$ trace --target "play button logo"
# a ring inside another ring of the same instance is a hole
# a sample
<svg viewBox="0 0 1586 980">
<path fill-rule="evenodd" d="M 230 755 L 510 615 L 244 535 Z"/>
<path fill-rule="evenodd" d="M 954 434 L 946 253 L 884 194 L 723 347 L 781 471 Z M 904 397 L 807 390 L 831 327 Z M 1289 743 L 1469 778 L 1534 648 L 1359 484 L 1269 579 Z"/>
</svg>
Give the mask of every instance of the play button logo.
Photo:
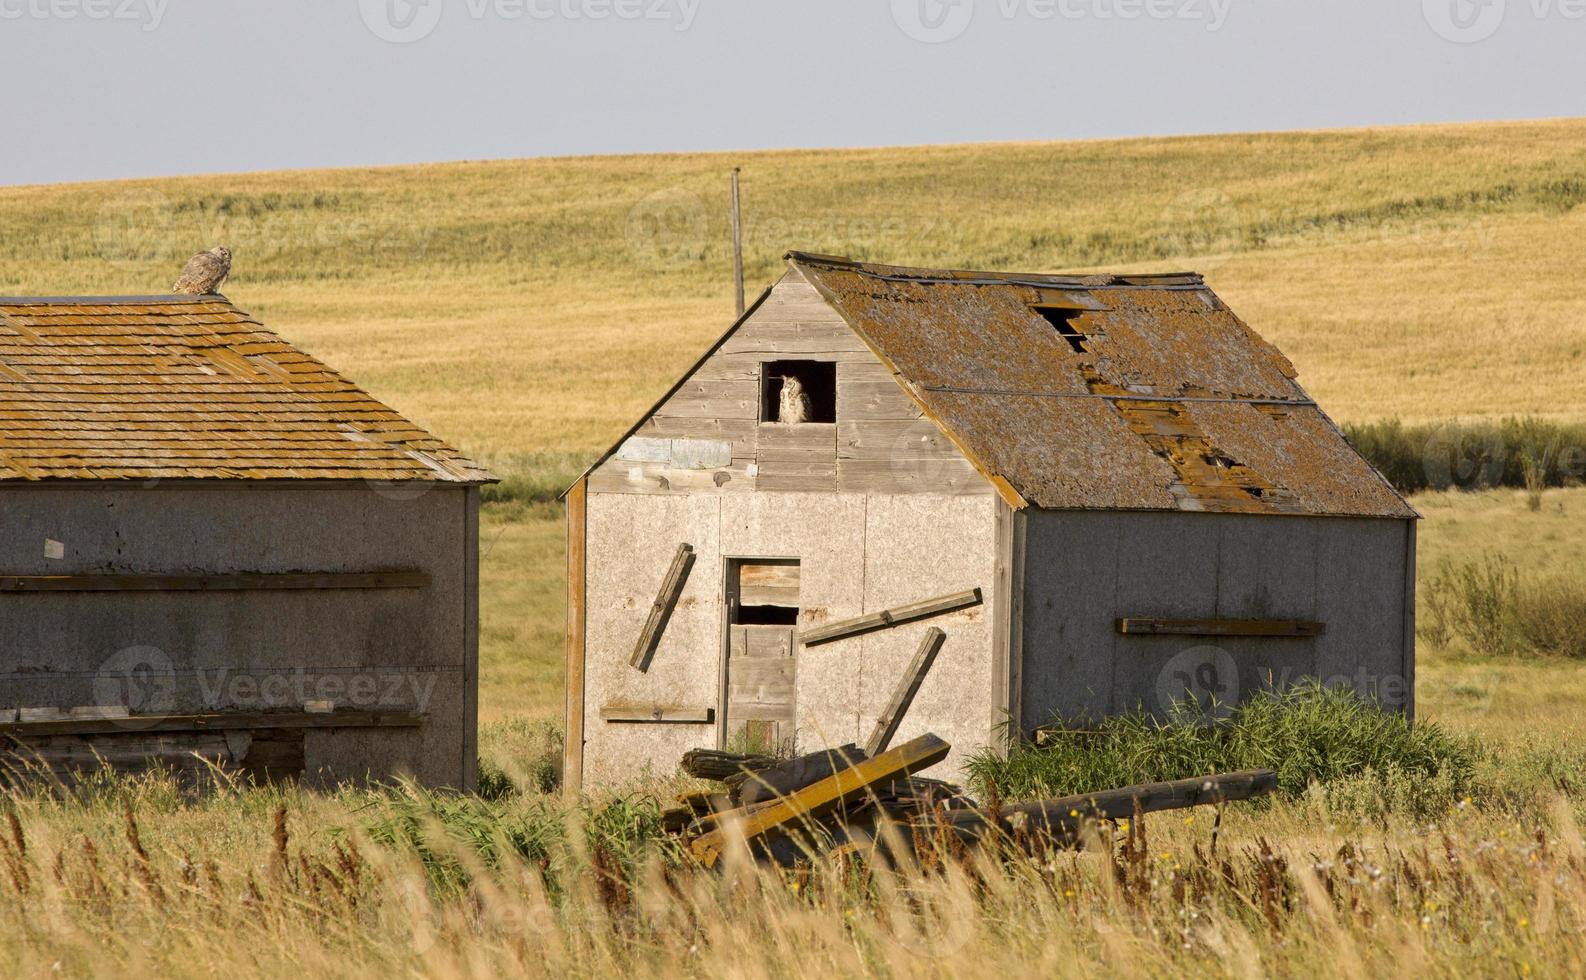
<svg viewBox="0 0 1586 980">
<path fill-rule="evenodd" d="M 443 0 L 360 0 L 360 11 L 365 24 L 373 34 L 385 41 L 398 44 L 412 43 L 428 37 L 435 29 L 441 18 Z"/>
</svg>

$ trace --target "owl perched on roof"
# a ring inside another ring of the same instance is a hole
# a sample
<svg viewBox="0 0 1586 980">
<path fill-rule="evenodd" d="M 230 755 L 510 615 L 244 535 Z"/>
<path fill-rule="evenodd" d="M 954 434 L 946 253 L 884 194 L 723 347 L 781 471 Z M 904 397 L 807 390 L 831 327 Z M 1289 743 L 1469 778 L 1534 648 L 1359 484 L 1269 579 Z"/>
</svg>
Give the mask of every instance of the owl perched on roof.
<svg viewBox="0 0 1586 980">
<path fill-rule="evenodd" d="M 182 294 L 202 295 L 216 293 L 229 274 L 231 267 L 231 251 L 223 246 L 196 253 L 188 262 L 173 288 L 173 293 Z"/>
<path fill-rule="evenodd" d="M 802 424 L 809 421 L 811 412 L 811 400 L 800 380 L 793 376 L 783 376 L 779 402 L 778 422 L 782 424 Z"/>
</svg>

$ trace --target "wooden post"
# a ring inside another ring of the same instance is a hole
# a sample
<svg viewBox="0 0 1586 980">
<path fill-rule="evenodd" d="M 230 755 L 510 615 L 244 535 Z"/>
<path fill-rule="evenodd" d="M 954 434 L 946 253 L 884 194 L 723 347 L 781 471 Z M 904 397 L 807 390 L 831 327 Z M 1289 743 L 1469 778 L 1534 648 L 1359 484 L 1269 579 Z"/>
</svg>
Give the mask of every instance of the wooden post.
<svg viewBox="0 0 1586 980">
<path fill-rule="evenodd" d="M 954 811 L 944 814 L 944 824 L 977 837 L 992 826 L 1007 832 L 1016 821 L 1024 833 L 1040 832 L 1062 837 L 1077 833 L 1086 821 L 1127 818 L 1142 814 L 1246 800 L 1270 793 L 1278 786 L 1277 774 L 1271 770 L 1252 770 L 1233 773 L 1127 787 L 1003 807 L 995 818 L 979 809 Z"/>
<path fill-rule="evenodd" d="M 644 673 L 648 670 L 649 662 L 659 644 L 667 624 L 686 584 L 687 577 L 695 559 L 695 554 L 691 545 L 684 543 L 680 547 L 668 571 L 630 660 L 630 665 Z"/>
<path fill-rule="evenodd" d="M 567 495 L 566 596 L 566 688 L 564 730 L 563 788 L 568 797 L 577 799 L 582 789 L 585 718 L 585 645 L 586 607 L 587 477 L 574 486 Z"/>
<path fill-rule="evenodd" d="M 897 731 L 905 714 L 911 705 L 946 638 L 946 634 L 938 627 L 931 627 L 927 632 L 908 670 L 900 680 L 885 711 L 879 716 L 865 748 L 866 754 L 872 757 L 884 752 Z"/>
<path fill-rule="evenodd" d="M 739 168 L 735 167 L 732 172 L 731 185 L 731 221 L 734 253 L 735 303 L 736 316 L 741 319 L 746 311 L 745 283 L 742 238 L 742 222 Z"/>
</svg>

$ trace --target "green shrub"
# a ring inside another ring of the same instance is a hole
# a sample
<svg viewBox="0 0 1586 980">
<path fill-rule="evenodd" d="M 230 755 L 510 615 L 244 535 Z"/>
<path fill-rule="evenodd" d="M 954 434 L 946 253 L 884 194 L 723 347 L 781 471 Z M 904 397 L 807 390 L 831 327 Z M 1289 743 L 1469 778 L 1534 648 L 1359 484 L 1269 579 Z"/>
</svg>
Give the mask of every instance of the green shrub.
<svg viewBox="0 0 1586 980">
<path fill-rule="evenodd" d="M 1524 583 L 1517 593 L 1514 614 L 1515 630 L 1525 648 L 1552 655 L 1586 659 L 1586 580 L 1578 578 L 1560 578 Z"/>
<path fill-rule="evenodd" d="M 1455 637 L 1463 640 L 1475 653 L 1493 656 L 1538 654 L 1586 659 L 1586 579 L 1575 577 L 1535 580 L 1522 577 L 1514 563 L 1497 555 L 1463 562 L 1446 562 L 1423 588 L 1422 602 L 1427 614 L 1419 628 L 1420 636 L 1440 647 L 1447 647 Z"/>
<path fill-rule="evenodd" d="M 1201 709 L 1189 701 L 1163 721 L 1139 711 L 1108 719 L 1080 731 L 1058 728 L 1042 746 L 1016 749 L 1006 758 L 986 750 L 968 763 L 972 780 L 985 798 L 1020 799 L 1047 798 L 1156 781 L 1268 767 L 1278 772 L 1280 793 L 1292 798 L 1303 796 L 1314 783 L 1325 789 L 1346 782 L 1350 793 L 1360 796 L 1363 779 L 1437 780 L 1437 798 L 1447 804 L 1471 784 L 1476 760 L 1475 746 L 1429 723 L 1410 724 L 1404 718 L 1350 692 L 1310 684 L 1282 692 L 1264 692 L 1234 708 L 1228 718 L 1210 726 L 1200 724 Z"/>
<path fill-rule="evenodd" d="M 1542 488 L 1563 486 L 1586 478 L 1586 424 L 1554 422 L 1535 418 L 1509 418 L 1498 421 L 1485 420 L 1409 426 L 1395 420 L 1343 427 L 1347 440 L 1402 493 L 1456 489 L 1477 490 L 1501 487 L 1526 488 L 1539 505 Z"/>
</svg>

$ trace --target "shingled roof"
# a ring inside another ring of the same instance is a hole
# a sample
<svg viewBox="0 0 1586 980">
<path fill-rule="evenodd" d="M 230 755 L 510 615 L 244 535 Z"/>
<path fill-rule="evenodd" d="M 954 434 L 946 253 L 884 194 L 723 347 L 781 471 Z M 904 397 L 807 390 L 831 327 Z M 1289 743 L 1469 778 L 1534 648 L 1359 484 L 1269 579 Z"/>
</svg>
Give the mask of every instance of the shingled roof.
<svg viewBox="0 0 1586 980">
<path fill-rule="evenodd" d="M 0 298 L 0 481 L 166 479 L 422 481 L 475 484 L 495 479 L 486 471 L 318 361 L 293 347 L 221 296 Z"/>
<path fill-rule="evenodd" d="M 910 269 L 793 252 L 788 259 L 896 374 L 900 382 L 981 471 L 1028 504 L 1051 509 L 1173 510 L 1414 518 L 1416 512 L 1353 448 L 1299 384 L 1289 360 L 1249 328 L 1195 274 L 1064 276 Z"/>
</svg>

